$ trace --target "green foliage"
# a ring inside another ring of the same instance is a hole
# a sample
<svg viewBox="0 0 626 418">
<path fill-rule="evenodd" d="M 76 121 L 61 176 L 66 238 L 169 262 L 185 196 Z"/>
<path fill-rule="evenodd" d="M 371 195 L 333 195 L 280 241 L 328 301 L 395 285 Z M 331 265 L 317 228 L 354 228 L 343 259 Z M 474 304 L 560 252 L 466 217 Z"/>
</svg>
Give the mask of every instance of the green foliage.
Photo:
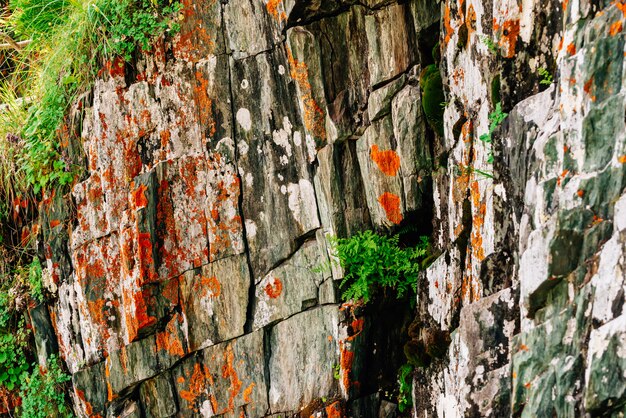
<svg viewBox="0 0 626 418">
<path fill-rule="evenodd" d="M 539 82 L 540 85 L 551 85 L 553 82 L 553 77 L 545 68 L 541 67 L 538 70 L 539 75 L 541 76 L 541 80 Z"/>
<path fill-rule="evenodd" d="M 28 281 L 30 290 L 30 294 L 33 299 L 41 303 L 44 299 L 43 295 L 42 276 L 42 268 L 38 257 L 34 257 L 32 262 L 29 267 L 28 274 Z"/>
<path fill-rule="evenodd" d="M 166 31 L 179 31 L 179 26 L 173 18 L 181 11 L 182 7 L 179 2 L 170 0 L 102 0 L 97 3 L 96 9 L 100 15 L 99 23 L 106 27 L 111 40 L 110 44 L 113 54 L 123 57 L 126 61 L 130 61 L 137 47 L 141 47 L 145 51 L 152 49 L 150 44 L 153 38 L 163 35 Z"/>
<path fill-rule="evenodd" d="M 341 371 L 340 366 L 341 365 L 337 364 L 333 366 L 333 375 L 334 379 L 338 380 L 340 379 L 340 375 Z"/>
<path fill-rule="evenodd" d="M 357 300 L 362 299 L 367 304 L 379 289 L 395 289 L 398 298 L 416 292 L 418 273 L 421 268 L 420 262 L 427 256 L 429 245 L 426 237 L 422 237 L 420 244 L 414 248 L 400 248 L 398 235 L 390 237 L 378 235 L 371 231 L 364 231 L 348 239 L 336 239 L 336 253 L 345 274 L 340 286 L 344 291 L 342 295 L 344 300 Z"/>
<path fill-rule="evenodd" d="M 24 322 L 22 319 L 18 324 L 18 328 L 16 332 L 11 332 L 3 327 L 0 336 L 0 385 L 10 391 L 16 389 L 24 379 L 29 369 L 25 352 L 27 345 L 27 335 L 24 329 Z"/>
<path fill-rule="evenodd" d="M 490 123 L 488 133 L 481 135 L 479 138 L 483 143 L 488 144 L 492 144 L 492 135 L 508 115 L 508 114 L 502 111 L 501 103 L 499 101 L 496 105 L 494 112 L 489 115 L 489 119 Z M 493 163 L 493 153 L 490 151 L 487 163 Z"/>
<path fill-rule="evenodd" d="M 404 412 L 408 408 L 412 406 L 412 381 L 414 366 L 407 363 L 400 367 L 398 374 L 399 393 L 398 396 L 398 408 L 400 412 Z"/>
<path fill-rule="evenodd" d="M 167 31 L 178 30 L 176 19 L 181 9 L 180 2 L 171 0 L 9 0 L 11 14 L 7 21 L 6 30 L 15 34 L 17 40 L 29 39 L 33 41 L 19 54 L 19 68 L 9 82 L 17 94 L 30 99 L 24 101 L 23 108 L 13 110 L 26 113 L 19 128 L 13 127 L 8 131 L 23 139 L 16 157 L 27 181 L 32 187 L 35 194 L 42 189 L 71 183 L 77 174 L 78 167 L 73 167 L 59 145 L 59 136 L 69 136 L 68 127 L 73 122 L 67 118 L 70 107 L 80 95 L 90 89 L 97 73 L 105 61 L 112 61 L 117 55 L 129 62 L 138 47 L 149 51 L 151 40 L 162 35 Z M 7 130 L 0 126 L 0 134 Z"/>
<path fill-rule="evenodd" d="M 499 55 L 500 50 L 499 49 L 497 44 L 488 36 L 482 36 L 481 39 L 483 43 L 487 46 L 488 50 L 495 55 Z"/>
<path fill-rule="evenodd" d="M 33 369 L 30 375 L 26 375 L 21 385 L 20 396 L 22 400 L 20 411 L 22 417 L 43 418 L 54 416 L 59 417 L 69 417 L 73 416 L 72 411 L 65 398 L 65 390 L 64 385 L 72 378 L 61 370 L 58 359 L 52 355 L 48 360 L 48 370 L 42 372 L 37 365 L 33 365 Z"/>
</svg>

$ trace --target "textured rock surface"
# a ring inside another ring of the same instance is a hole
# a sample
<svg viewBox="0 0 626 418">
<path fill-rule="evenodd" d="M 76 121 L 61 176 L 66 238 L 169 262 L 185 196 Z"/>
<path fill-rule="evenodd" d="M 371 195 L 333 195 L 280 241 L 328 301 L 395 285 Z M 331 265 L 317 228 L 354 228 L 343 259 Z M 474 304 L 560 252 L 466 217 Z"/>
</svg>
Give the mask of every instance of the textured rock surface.
<svg viewBox="0 0 626 418">
<path fill-rule="evenodd" d="M 184 0 L 180 34 L 156 41 L 152 52 L 123 68 L 104 73 L 96 83 L 81 126 L 87 172 L 67 196 L 52 197 L 42 212 L 43 247 L 56 301 L 31 311 L 40 360 L 58 349 L 72 375 L 74 404 L 78 416 L 170 417 L 174 416 L 275 417 L 390 417 L 397 413 L 392 389 L 412 318 L 432 360 L 414 373 L 414 416 L 619 416 L 626 406 L 626 131 L 625 4 L 621 1 L 331 0 Z M 416 313 L 388 301 L 368 309 L 339 302 L 341 270 L 330 262 L 329 236 L 345 237 L 365 229 L 394 231 L 408 226 L 432 235 L 438 258 L 421 274 Z M 432 63 L 440 66 L 446 102 L 432 104 L 420 85 L 420 72 Z M 423 106 L 444 107 L 444 137 L 435 133 L 425 118 Z M 478 138 L 489 131 L 489 116 L 499 102 L 509 115 L 485 143 Z M 450 332 L 449 344 L 434 347 L 425 336 Z M 541 84 L 540 67 L 553 76 Z"/>
</svg>

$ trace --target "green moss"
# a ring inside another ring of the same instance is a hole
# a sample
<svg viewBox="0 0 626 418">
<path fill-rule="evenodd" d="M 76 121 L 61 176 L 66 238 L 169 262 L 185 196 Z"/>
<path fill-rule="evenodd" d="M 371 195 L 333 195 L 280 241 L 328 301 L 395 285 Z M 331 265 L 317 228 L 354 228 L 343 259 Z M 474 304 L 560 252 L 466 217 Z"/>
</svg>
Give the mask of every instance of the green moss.
<svg viewBox="0 0 626 418">
<path fill-rule="evenodd" d="M 444 132 L 443 126 L 444 126 L 443 120 L 445 104 L 445 97 L 441 75 L 438 66 L 431 64 L 424 69 L 420 76 L 420 83 L 422 91 L 422 106 L 428 122 L 431 127 L 438 135 L 443 136 Z"/>
</svg>

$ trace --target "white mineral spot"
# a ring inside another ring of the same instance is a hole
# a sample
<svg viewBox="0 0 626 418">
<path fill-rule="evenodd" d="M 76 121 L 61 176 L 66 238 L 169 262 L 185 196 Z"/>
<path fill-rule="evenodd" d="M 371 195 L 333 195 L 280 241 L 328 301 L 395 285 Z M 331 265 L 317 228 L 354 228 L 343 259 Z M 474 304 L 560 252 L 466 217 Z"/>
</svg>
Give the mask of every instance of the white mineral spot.
<svg viewBox="0 0 626 418">
<path fill-rule="evenodd" d="M 244 79 L 241 82 L 241 88 L 243 89 L 247 89 L 249 87 L 249 83 L 248 80 Z"/>
<path fill-rule="evenodd" d="M 242 140 L 238 142 L 238 147 L 240 155 L 245 155 L 247 154 L 249 150 L 249 146 L 246 141 Z"/>
<path fill-rule="evenodd" d="M 302 136 L 300 132 L 299 131 L 295 131 L 293 135 L 293 141 L 296 146 L 300 147 L 302 143 Z"/>
<path fill-rule="evenodd" d="M 287 187 L 285 185 L 281 185 L 280 190 L 283 195 L 287 193 Z"/>
<path fill-rule="evenodd" d="M 316 147 L 315 142 L 311 135 L 307 134 L 305 138 L 306 142 L 308 155 L 309 159 L 309 162 L 313 162 L 315 160 L 316 154 Z"/>
<path fill-rule="evenodd" d="M 289 163 L 289 160 L 287 156 L 286 155 L 282 155 L 279 159 L 280 163 L 285 166 Z"/>
<path fill-rule="evenodd" d="M 280 181 L 284 181 L 284 176 L 283 176 L 279 173 L 278 172 L 277 176 Z"/>
<path fill-rule="evenodd" d="M 245 177 L 246 185 L 250 187 L 253 186 L 253 177 L 251 173 L 247 173 Z"/>
<path fill-rule="evenodd" d="M 256 224 L 253 220 L 247 219 L 245 221 L 245 225 L 246 233 L 248 238 L 253 238 L 255 237 L 257 232 L 257 228 Z"/>
<path fill-rule="evenodd" d="M 248 131 L 250 130 L 252 125 L 251 116 L 249 110 L 244 108 L 240 108 L 236 113 L 236 117 L 237 121 L 244 130 Z"/>
<path fill-rule="evenodd" d="M 283 117 L 283 128 L 278 130 L 273 131 L 272 135 L 273 141 L 275 144 L 283 148 L 286 152 L 287 156 L 291 157 L 292 153 L 292 149 L 290 141 L 292 130 L 292 125 L 287 117 Z"/>
<path fill-rule="evenodd" d="M 278 71 L 280 75 L 284 75 L 285 73 L 285 67 L 283 65 L 279 65 L 278 70 Z"/>
<path fill-rule="evenodd" d="M 202 416 L 208 418 L 214 416 L 214 415 L 211 404 L 209 400 L 205 400 L 202 404 L 201 407 L 200 412 Z"/>
</svg>

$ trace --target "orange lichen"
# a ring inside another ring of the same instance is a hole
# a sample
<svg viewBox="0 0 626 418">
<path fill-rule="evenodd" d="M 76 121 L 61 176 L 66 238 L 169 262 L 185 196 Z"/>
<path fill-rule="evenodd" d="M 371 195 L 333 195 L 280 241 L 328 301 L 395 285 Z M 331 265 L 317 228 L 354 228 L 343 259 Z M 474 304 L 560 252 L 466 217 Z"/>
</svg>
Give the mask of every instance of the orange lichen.
<svg viewBox="0 0 626 418">
<path fill-rule="evenodd" d="M 622 164 L 626 164 L 626 154 L 624 155 L 623 155 L 619 157 L 618 158 L 618 162 Z"/>
<path fill-rule="evenodd" d="M 224 354 L 225 365 L 222 368 L 222 377 L 230 379 L 229 397 L 228 406 L 228 410 L 223 412 L 234 412 L 234 400 L 241 390 L 242 383 L 239 379 L 235 369 L 234 368 L 234 355 L 231 344 L 230 346 L 229 344 Z"/>
<path fill-rule="evenodd" d="M 386 214 L 388 220 L 395 224 L 400 224 L 403 219 L 403 216 L 400 207 L 401 200 L 399 196 L 389 192 L 385 192 L 378 198 L 378 202 L 384 210 Z"/>
<path fill-rule="evenodd" d="M 221 285 L 215 276 L 209 277 L 201 276 L 199 280 L 194 283 L 193 289 L 195 293 L 199 294 L 201 298 L 209 297 L 210 298 L 218 298 L 221 294 Z"/>
<path fill-rule="evenodd" d="M 352 367 L 354 359 L 354 352 L 348 349 L 344 342 L 340 342 L 340 368 L 342 375 L 342 382 L 344 389 L 348 392 L 350 388 L 351 384 L 351 378 Z"/>
<path fill-rule="evenodd" d="M 269 281 L 264 288 L 265 292 L 270 298 L 275 299 L 279 297 L 281 295 L 283 287 L 282 281 L 278 278 L 274 276 L 273 280 Z"/>
<path fill-rule="evenodd" d="M 141 184 L 132 192 L 132 200 L 134 205 L 136 209 L 144 208 L 148 206 L 148 200 L 145 193 L 147 190 L 147 185 Z"/>
<path fill-rule="evenodd" d="M 615 4 L 618 9 L 623 12 L 623 17 L 626 17 L 626 3 L 623 2 L 623 0 L 615 0 L 614 4 Z"/>
<path fill-rule="evenodd" d="M 243 398 L 244 402 L 249 403 L 251 402 L 251 398 L 252 392 L 254 388 L 257 385 L 254 383 L 250 383 L 247 388 L 243 391 Z"/>
<path fill-rule="evenodd" d="M 271 14 L 274 18 L 280 22 L 286 20 L 287 18 L 287 14 L 283 11 L 279 12 L 278 7 L 282 4 L 282 0 L 268 0 L 267 5 L 266 3 L 266 8 L 269 14 Z"/>
<path fill-rule="evenodd" d="M 54 228 L 59 225 L 61 224 L 60 220 L 54 219 L 55 220 L 51 220 L 49 224 L 50 228 Z"/>
<path fill-rule="evenodd" d="M 201 123 L 207 126 L 208 137 L 212 137 L 216 132 L 216 121 L 212 118 L 213 106 L 213 100 L 208 95 L 208 87 L 209 83 L 201 71 L 197 71 L 195 74 L 197 84 L 194 87 L 194 94 L 193 98 L 197 108 L 198 120 Z"/>
<path fill-rule="evenodd" d="M 454 31 L 451 25 L 450 10 L 450 9 L 447 3 L 444 6 L 444 17 L 443 21 L 445 30 L 445 34 L 443 44 L 444 48 L 446 47 L 454 33 Z"/>
<path fill-rule="evenodd" d="M 167 325 L 164 331 L 156 334 L 156 345 L 157 351 L 163 350 L 175 357 L 181 357 L 185 355 L 185 351 L 181 340 L 178 335 L 178 329 L 176 325 L 177 321 L 181 323 L 182 318 L 178 317 L 170 321 Z"/>
<path fill-rule="evenodd" d="M 609 31 L 609 35 L 611 36 L 615 36 L 622 31 L 623 27 L 622 21 L 616 21 L 616 22 L 610 25 Z"/>
<path fill-rule="evenodd" d="M 500 39 L 500 45 L 506 48 L 506 52 L 502 55 L 506 58 L 512 58 L 515 54 L 516 47 L 518 38 L 520 33 L 520 23 L 519 19 L 515 20 L 507 20 L 503 23 L 502 28 L 502 36 Z"/>
<path fill-rule="evenodd" d="M 304 112 L 303 116 L 305 127 L 311 133 L 320 141 L 326 141 L 325 118 L 325 114 L 313 97 L 312 87 L 309 81 L 308 68 L 306 64 L 295 59 L 290 49 L 287 49 L 288 60 L 290 68 L 290 77 L 295 80 L 300 90 Z"/>
<path fill-rule="evenodd" d="M 577 54 L 576 53 L 576 47 L 574 43 L 570 43 L 567 47 L 566 51 L 567 49 L 568 54 L 573 55 Z"/>
<path fill-rule="evenodd" d="M 345 416 L 344 410 L 343 409 L 342 404 L 340 401 L 336 401 L 329 405 L 325 408 L 325 410 L 327 418 L 341 418 Z"/>
<path fill-rule="evenodd" d="M 392 150 L 388 150 L 380 151 L 378 145 L 374 144 L 376 145 L 372 145 L 370 153 L 371 158 L 377 165 L 381 171 L 385 174 L 389 176 L 396 176 L 400 167 L 400 158 L 396 152 Z"/>
<path fill-rule="evenodd" d="M 189 403 L 188 408 L 197 412 L 198 412 L 197 400 L 203 395 L 207 394 L 208 385 L 213 383 L 212 377 L 207 367 L 196 363 L 193 370 L 192 375 L 189 380 L 188 390 L 184 390 L 180 391 L 180 397 Z M 213 412 L 217 412 L 216 408 Z"/>
</svg>

